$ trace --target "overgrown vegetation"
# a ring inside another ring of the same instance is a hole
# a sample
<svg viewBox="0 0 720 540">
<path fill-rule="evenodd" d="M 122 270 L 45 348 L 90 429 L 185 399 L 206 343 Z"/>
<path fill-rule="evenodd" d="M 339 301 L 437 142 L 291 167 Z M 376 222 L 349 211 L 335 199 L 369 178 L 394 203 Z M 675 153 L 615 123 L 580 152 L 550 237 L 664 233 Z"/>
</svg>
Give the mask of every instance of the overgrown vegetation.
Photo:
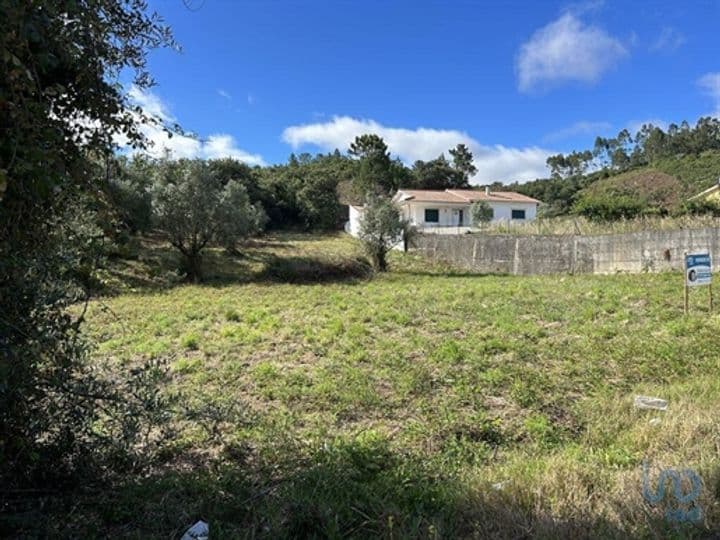
<svg viewBox="0 0 720 540">
<path fill-rule="evenodd" d="M 706 313 L 704 298 L 691 296 L 693 315 L 684 318 L 677 274 L 543 277 L 473 276 L 396 252 L 390 253 L 391 271 L 373 279 L 297 280 L 289 277 L 308 268 L 292 262 L 302 257 L 339 265 L 360 256 L 361 244 L 343 236 L 282 235 L 247 244 L 240 258 L 212 248 L 207 258 L 210 286 L 166 283 L 160 288 L 138 286 L 142 274 L 153 280 L 160 252 L 173 256 L 167 244 L 148 243 L 135 261 L 116 261 L 114 295 L 91 303 L 87 316 L 90 333 L 99 344 L 94 360 L 121 372 L 147 361 L 164 362 L 171 372 L 162 394 L 178 398 L 169 425 L 177 435 L 162 446 L 153 474 L 126 481 L 120 488 L 74 499 L 73 519 L 67 521 L 59 500 L 48 506 L 54 510 L 31 523 L 45 531 L 87 537 L 121 534 L 168 537 L 202 516 L 219 537 L 555 537 L 705 537 L 720 526 L 717 493 L 720 483 L 716 446 L 720 441 L 716 411 L 720 403 L 717 316 Z M 642 461 L 648 460 L 653 487 L 661 467 L 692 468 L 702 477 L 702 523 L 674 525 L 663 518 L 664 506 L 650 507 L 642 498 Z M 670 400 L 668 412 L 638 411 L 631 406 L 635 394 L 656 395 Z"/>
</svg>

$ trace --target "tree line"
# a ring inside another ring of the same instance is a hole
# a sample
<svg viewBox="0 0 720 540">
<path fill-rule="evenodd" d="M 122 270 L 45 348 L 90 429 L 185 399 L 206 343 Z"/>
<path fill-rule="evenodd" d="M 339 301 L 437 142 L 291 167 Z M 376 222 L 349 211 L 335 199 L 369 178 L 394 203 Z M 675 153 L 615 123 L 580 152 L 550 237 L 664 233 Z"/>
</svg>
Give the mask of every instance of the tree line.
<svg viewBox="0 0 720 540">
<path fill-rule="evenodd" d="M 350 202 L 360 203 L 368 191 L 391 194 L 400 188 L 421 189 L 470 188 L 469 180 L 476 172 L 471 151 L 463 143 L 448 151 L 452 159 L 448 160 L 443 154 L 431 161 L 416 161 L 412 167 L 407 167 L 397 158 L 393 159 L 383 139 L 373 133 L 356 137 L 345 154 L 338 150 L 325 154 L 291 154 L 286 164 L 266 166 L 251 166 L 230 158 L 204 161 L 207 167 L 205 173 L 224 186 L 232 180 L 244 189 L 251 204 L 265 214 L 265 224 L 268 229 L 297 229 L 312 230 L 333 229 L 341 225 L 345 217 L 341 207 Z M 113 156 L 107 166 L 106 189 L 122 222 L 132 233 L 148 231 L 153 225 L 151 218 L 153 186 L 160 182 L 176 183 L 183 180 L 180 176 L 170 179 L 173 162 L 180 164 L 180 168 L 187 167 L 188 160 L 155 159 L 139 154 L 133 157 Z"/>
</svg>

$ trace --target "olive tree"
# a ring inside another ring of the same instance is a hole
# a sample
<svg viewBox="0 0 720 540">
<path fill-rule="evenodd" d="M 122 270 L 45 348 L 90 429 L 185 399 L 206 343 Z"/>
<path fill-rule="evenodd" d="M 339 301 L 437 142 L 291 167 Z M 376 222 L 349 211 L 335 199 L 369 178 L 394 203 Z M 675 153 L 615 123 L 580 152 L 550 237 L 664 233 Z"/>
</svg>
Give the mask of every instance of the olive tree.
<svg viewBox="0 0 720 540">
<path fill-rule="evenodd" d="M 229 180 L 222 189 L 216 214 L 217 228 L 215 239 L 230 253 L 236 253 L 238 242 L 262 230 L 268 222 L 268 218 L 260 202 L 252 204 L 246 187 L 237 180 Z"/>
<path fill-rule="evenodd" d="M 471 205 L 471 216 L 474 224 L 481 227 L 490 222 L 493 218 L 494 213 L 492 207 L 485 201 L 477 201 Z"/>
<path fill-rule="evenodd" d="M 397 207 L 389 198 L 372 194 L 368 196 L 360 222 L 359 235 L 364 244 L 365 249 L 372 262 L 374 268 L 378 271 L 385 271 L 387 267 L 386 255 L 389 250 L 401 241 L 404 230 L 406 226 Z"/>
<path fill-rule="evenodd" d="M 238 240 L 261 230 L 265 223 L 264 212 L 250 203 L 245 187 L 239 181 L 231 180 L 223 184 L 207 163 L 200 160 L 181 160 L 164 163 L 152 191 L 154 220 L 157 227 L 168 235 L 170 243 L 181 253 L 187 278 L 195 282 L 203 281 L 202 259 L 203 251 L 213 240 L 233 249 Z"/>
</svg>

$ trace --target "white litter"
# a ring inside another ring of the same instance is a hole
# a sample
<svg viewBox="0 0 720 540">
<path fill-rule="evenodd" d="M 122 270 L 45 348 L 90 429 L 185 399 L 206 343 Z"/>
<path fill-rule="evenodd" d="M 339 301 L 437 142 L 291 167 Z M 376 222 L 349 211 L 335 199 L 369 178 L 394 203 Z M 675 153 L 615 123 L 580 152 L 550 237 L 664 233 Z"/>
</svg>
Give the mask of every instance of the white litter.
<svg viewBox="0 0 720 540">
<path fill-rule="evenodd" d="M 661 422 L 660 418 L 654 418 L 648 421 L 649 425 L 656 426 L 654 425 L 659 425 Z"/>
<path fill-rule="evenodd" d="M 501 481 L 503 482 L 499 482 L 492 485 L 492 488 L 496 490 L 502 490 L 508 483 L 508 481 Z"/>
<path fill-rule="evenodd" d="M 668 401 L 660 398 L 647 396 L 636 396 L 634 402 L 635 408 L 641 409 L 666 410 L 668 407 Z"/>
<path fill-rule="evenodd" d="M 181 540 L 208 540 L 209 536 L 209 524 L 201 520 L 200 520 L 186 530 L 184 534 L 181 538 Z"/>
</svg>

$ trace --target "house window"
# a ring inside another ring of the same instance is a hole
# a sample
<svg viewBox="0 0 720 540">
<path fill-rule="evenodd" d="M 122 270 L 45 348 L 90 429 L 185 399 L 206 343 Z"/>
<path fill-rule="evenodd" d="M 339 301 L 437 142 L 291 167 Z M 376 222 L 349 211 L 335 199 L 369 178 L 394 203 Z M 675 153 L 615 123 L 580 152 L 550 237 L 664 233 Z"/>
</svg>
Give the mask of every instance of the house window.
<svg viewBox="0 0 720 540">
<path fill-rule="evenodd" d="M 523 220 L 526 218 L 526 211 L 524 210 L 518 210 L 514 209 L 512 210 L 511 211 L 511 217 L 512 219 Z"/>
<path fill-rule="evenodd" d="M 437 209 L 425 209 L 425 217 L 424 221 L 428 223 L 438 223 L 439 221 L 439 210 Z"/>
</svg>

